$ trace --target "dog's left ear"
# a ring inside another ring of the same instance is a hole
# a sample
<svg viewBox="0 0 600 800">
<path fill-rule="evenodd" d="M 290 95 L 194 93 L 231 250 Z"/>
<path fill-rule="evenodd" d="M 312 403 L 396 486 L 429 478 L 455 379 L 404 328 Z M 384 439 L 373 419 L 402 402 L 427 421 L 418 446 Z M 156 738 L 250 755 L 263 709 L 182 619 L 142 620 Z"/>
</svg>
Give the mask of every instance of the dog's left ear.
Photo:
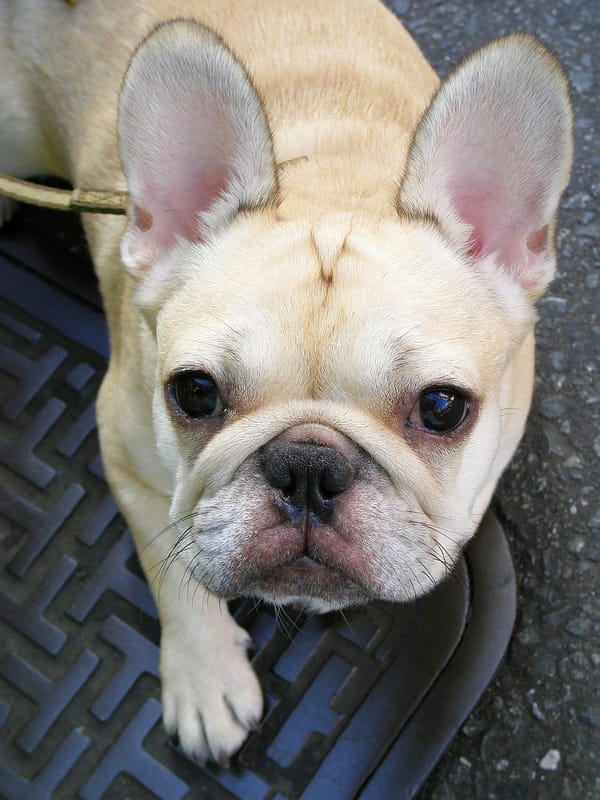
<svg viewBox="0 0 600 800">
<path fill-rule="evenodd" d="M 240 208 L 252 208 L 268 204 L 276 190 L 276 175 L 271 134 L 261 101 L 246 71 L 222 41 L 206 27 L 190 20 L 176 20 L 161 25 L 144 40 L 132 58 L 124 79 L 119 102 L 118 132 L 121 161 L 131 199 L 130 224 L 121 246 L 122 261 L 134 275 L 140 276 L 179 240 L 199 241 L 228 222 Z"/>
<path fill-rule="evenodd" d="M 555 217 L 560 196 L 567 185 L 572 158 L 572 117 L 567 81 L 557 61 L 544 46 L 531 36 L 513 35 L 493 42 L 473 55 L 454 71 L 435 95 L 415 134 L 398 200 L 400 213 L 435 216 L 446 236 L 477 264 L 493 253 L 497 265 L 525 290 L 530 299 L 536 300 L 553 277 L 555 266 L 553 239 Z"/>
</svg>

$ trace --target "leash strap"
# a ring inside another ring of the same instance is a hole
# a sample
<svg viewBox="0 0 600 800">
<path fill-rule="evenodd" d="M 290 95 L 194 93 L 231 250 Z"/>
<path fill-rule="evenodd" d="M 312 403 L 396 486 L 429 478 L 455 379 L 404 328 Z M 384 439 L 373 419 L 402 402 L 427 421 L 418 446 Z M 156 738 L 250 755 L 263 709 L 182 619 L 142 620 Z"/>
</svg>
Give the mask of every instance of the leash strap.
<svg viewBox="0 0 600 800">
<path fill-rule="evenodd" d="M 20 202 L 65 211 L 123 215 L 127 211 L 129 195 L 124 191 L 82 190 L 78 189 L 66 190 L 49 187 L 0 173 L 0 196 L 5 196 Z M 308 156 L 298 156 L 279 163 L 276 168 L 283 170 L 297 162 L 308 160 Z"/>
<path fill-rule="evenodd" d="M 0 194 L 21 202 L 63 211 L 112 214 L 126 214 L 128 202 L 128 192 L 113 191 L 115 192 L 88 190 L 67 190 L 52 188 L 0 174 Z"/>
</svg>

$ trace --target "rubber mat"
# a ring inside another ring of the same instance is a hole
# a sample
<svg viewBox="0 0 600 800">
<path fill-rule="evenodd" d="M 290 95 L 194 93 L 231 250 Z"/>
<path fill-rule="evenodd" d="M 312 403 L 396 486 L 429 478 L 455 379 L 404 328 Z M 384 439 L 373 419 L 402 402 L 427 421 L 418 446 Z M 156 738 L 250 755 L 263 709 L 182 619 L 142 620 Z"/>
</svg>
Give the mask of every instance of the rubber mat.
<svg viewBox="0 0 600 800">
<path fill-rule="evenodd" d="M 95 431 L 94 401 L 106 364 L 107 336 L 92 272 L 76 221 L 55 213 L 23 208 L 0 234 L 0 552 L 2 556 L 0 667 L 0 796 L 8 800 L 130 798 L 199 798 L 376 800 L 413 798 L 496 670 L 508 642 L 515 614 L 515 577 L 505 538 L 496 518 L 490 513 L 452 576 L 429 595 L 408 605 L 375 604 L 365 609 L 316 617 L 279 614 L 250 602 L 238 602 L 234 614 L 253 636 L 257 651 L 253 660 L 265 693 L 267 711 L 260 731 L 250 737 L 231 769 L 194 765 L 168 740 L 161 726 L 158 668 L 159 625 L 153 603 L 136 558 L 132 541 L 105 484 Z"/>
</svg>

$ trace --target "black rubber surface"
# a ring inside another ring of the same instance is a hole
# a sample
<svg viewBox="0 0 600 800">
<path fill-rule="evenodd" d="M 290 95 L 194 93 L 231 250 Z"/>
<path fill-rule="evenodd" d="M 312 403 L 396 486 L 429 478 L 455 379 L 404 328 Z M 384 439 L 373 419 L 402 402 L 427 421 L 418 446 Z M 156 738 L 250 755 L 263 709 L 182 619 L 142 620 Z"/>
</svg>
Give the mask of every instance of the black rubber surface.
<svg viewBox="0 0 600 800">
<path fill-rule="evenodd" d="M 399 799 L 413 797 L 491 678 L 506 648 L 515 614 L 514 571 L 504 536 L 495 518 L 489 514 L 455 574 L 429 596 L 403 606 L 380 604 L 343 615 L 275 618 L 270 608 L 241 601 L 235 616 L 250 632 L 258 649 L 253 661 L 265 691 L 267 711 L 261 731 L 250 738 L 232 769 L 202 768 L 188 761 L 166 737 L 160 723 L 160 690 L 157 676 L 159 627 L 151 597 L 138 565 L 130 537 L 104 482 L 95 431 L 94 400 L 106 363 L 107 337 L 89 262 L 72 217 L 24 209 L 0 235 L 0 551 L 3 559 L 0 601 L 0 734 L 3 750 L 0 766 L 0 796 L 9 800 L 48 798 L 214 798 Z"/>
</svg>

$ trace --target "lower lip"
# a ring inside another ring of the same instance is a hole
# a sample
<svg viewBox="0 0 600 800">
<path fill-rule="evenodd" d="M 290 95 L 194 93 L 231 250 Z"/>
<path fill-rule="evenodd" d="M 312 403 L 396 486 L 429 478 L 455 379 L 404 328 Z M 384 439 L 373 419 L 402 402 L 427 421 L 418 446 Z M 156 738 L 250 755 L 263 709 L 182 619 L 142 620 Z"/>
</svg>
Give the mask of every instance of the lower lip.
<svg viewBox="0 0 600 800">
<path fill-rule="evenodd" d="M 311 571 L 318 570 L 322 570 L 331 571 L 326 567 L 320 563 L 307 556 L 299 557 L 288 564 L 292 567 L 297 567 L 303 569 Z"/>
<path fill-rule="evenodd" d="M 280 566 L 272 571 L 272 577 L 281 582 L 284 586 L 287 581 L 295 578 L 300 580 L 307 581 L 309 585 L 314 585 L 315 589 L 320 586 L 333 586 L 344 580 L 340 573 L 317 561 L 307 556 L 303 556 Z"/>
</svg>

